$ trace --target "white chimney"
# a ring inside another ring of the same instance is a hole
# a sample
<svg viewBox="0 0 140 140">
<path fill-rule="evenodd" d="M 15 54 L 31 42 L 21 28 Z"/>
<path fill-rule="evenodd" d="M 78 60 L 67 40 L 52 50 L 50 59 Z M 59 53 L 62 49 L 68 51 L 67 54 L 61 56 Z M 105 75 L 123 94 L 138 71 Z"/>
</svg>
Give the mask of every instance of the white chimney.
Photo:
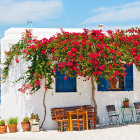
<svg viewBox="0 0 140 140">
<path fill-rule="evenodd" d="M 99 24 L 99 26 L 98 24 L 99 30 L 103 30 L 103 26 L 105 26 L 103 24 Z"/>
</svg>

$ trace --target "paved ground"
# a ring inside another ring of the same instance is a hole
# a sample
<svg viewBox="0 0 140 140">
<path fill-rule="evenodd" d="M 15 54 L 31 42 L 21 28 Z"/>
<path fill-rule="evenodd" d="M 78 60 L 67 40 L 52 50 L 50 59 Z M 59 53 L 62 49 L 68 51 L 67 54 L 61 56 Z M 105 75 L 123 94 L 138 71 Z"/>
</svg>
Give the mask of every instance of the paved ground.
<svg viewBox="0 0 140 140">
<path fill-rule="evenodd" d="M 33 132 L 21 132 L 13 133 L 1 134 L 0 136 L 0 140 L 140 140 L 140 124 L 133 124 L 129 125 L 128 125 L 116 127 L 107 128 L 107 127 L 95 129 L 95 130 L 78 131 L 68 132 L 69 131 L 62 132 L 58 132 L 55 130 L 43 131 L 37 132 L 31 133 Z"/>
</svg>

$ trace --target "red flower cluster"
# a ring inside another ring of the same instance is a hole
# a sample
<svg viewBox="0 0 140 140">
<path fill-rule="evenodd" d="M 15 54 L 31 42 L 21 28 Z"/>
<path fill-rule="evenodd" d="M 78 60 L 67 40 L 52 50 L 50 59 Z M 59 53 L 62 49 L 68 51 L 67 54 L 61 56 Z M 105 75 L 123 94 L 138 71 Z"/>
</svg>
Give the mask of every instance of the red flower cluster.
<svg viewBox="0 0 140 140">
<path fill-rule="evenodd" d="M 29 59 L 32 63 L 30 67 L 27 72 L 27 76 L 32 86 L 26 84 L 18 90 L 24 93 L 26 89 L 30 89 L 37 90 L 41 87 L 41 79 L 46 79 L 47 83 L 44 87 L 47 91 L 49 88 L 53 81 L 52 77 L 56 75 L 56 70 L 61 70 L 65 71 L 66 77 L 64 78 L 66 81 L 68 76 L 72 77 L 81 76 L 87 77 L 87 79 L 93 76 L 97 82 L 101 76 L 107 77 L 106 78 L 111 80 L 113 76 L 118 75 L 125 76 L 125 69 L 122 63 L 126 62 L 130 64 L 134 63 L 140 70 L 140 29 L 130 29 L 126 31 L 122 30 L 118 30 L 114 32 L 110 30 L 107 31 L 108 34 L 103 33 L 101 30 L 94 30 L 90 31 L 86 29 L 81 33 L 71 33 L 63 31 L 48 39 L 44 38 L 40 40 L 35 39 L 31 40 L 29 39 L 32 35 L 27 31 L 24 39 L 28 45 L 22 50 L 24 54 L 25 58 Z M 19 63 L 18 59 L 15 59 L 16 62 Z"/>
</svg>

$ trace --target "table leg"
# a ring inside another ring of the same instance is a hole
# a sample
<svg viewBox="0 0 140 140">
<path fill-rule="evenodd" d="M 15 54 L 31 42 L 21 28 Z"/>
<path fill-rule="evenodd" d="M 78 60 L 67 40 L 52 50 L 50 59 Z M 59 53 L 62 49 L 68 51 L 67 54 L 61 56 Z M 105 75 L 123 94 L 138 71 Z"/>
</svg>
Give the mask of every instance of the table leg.
<svg viewBox="0 0 140 140">
<path fill-rule="evenodd" d="M 132 115 L 131 122 L 135 122 L 133 113 L 133 109 L 131 107 L 131 113 Z"/>
<path fill-rule="evenodd" d="M 70 121 L 69 119 L 70 123 L 70 131 L 73 131 L 72 122 L 71 113 L 69 113 L 69 117 Z"/>
<path fill-rule="evenodd" d="M 86 110 L 86 128 L 88 131 L 88 112 Z"/>
<path fill-rule="evenodd" d="M 122 123 L 125 123 L 124 113 L 124 109 L 121 109 L 122 113 Z"/>
</svg>

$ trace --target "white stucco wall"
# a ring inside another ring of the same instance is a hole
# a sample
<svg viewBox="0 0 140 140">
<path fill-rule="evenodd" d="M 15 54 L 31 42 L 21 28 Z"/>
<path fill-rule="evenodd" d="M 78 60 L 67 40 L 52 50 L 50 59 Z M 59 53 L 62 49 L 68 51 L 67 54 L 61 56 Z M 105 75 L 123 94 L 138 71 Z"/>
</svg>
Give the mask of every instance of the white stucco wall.
<svg viewBox="0 0 140 140">
<path fill-rule="evenodd" d="M 40 117 L 40 122 L 42 122 L 43 116 L 44 114 L 42 100 L 43 98 L 44 88 L 39 90 L 38 92 L 30 96 L 31 95 L 26 95 L 19 92 L 18 93 L 18 89 L 21 85 L 21 83 L 13 83 L 11 82 L 17 79 L 17 78 L 23 74 L 29 64 L 21 59 L 19 63 L 15 63 L 15 61 L 12 62 L 11 68 L 9 74 L 9 76 L 5 83 L 2 83 L 2 89 L 1 116 L 6 119 L 12 116 L 19 116 L 19 119 L 23 118 L 26 115 L 30 115 L 30 113 L 38 113 Z M 71 106 L 76 105 L 93 104 L 91 97 L 91 82 L 89 81 L 83 81 L 83 78 L 78 79 L 77 77 L 77 92 L 75 93 L 55 93 L 55 83 L 52 85 L 53 89 L 48 91 L 47 93 L 46 100 L 46 105 L 47 111 L 46 120 L 43 127 L 46 129 L 56 129 L 56 122 L 51 120 L 51 115 L 50 108 L 54 107 Z M 114 92 L 108 91 L 110 92 L 100 92 L 96 91 L 96 98 L 98 106 L 98 113 L 100 120 L 100 125 L 104 125 L 108 124 L 108 117 L 105 106 L 111 104 L 115 104 L 118 113 L 120 113 L 120 105 L 121 107 L 123 99 L 126 97 L 130 99 L 130 104 L 132 104 L 136 101 L 140 101 L 140 72 L 137 71 L 135 67 L 134 68 L 134 91 L 132 92 L 120 91 Z M 1 41 L 1 51 L 2 63 L 4 62 L 5 58 L 6 57 L 4 52 L 5 50 L 9 50 L 10 46 L 11 43 L 15 43 L 21 38 L 21 34 L 26 29 L 20 28 L 11 28 L 5 32 L 5 36 L 4 37 Z M 60 31 L 59 29 L 51 28 L 39 28 L 37 29 L 33 29 L 33 35 L 37 36 L 40 39 L 46 37 L 48 38 L 53 35 Z M 82 32 L 82 29 L 64 29 L 65 31 L 76 32 Z"/>
</svg>

